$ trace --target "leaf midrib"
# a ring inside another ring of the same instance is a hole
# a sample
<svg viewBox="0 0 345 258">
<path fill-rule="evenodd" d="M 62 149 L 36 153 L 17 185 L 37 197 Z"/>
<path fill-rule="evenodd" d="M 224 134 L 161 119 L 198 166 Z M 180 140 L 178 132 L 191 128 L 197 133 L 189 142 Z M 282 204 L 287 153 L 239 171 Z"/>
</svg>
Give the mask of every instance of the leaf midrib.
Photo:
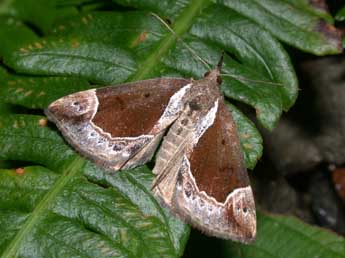
<svg viewBox="0 0 345 258">
<path fill-rule="evenodd" d="M 144 79 L 154 68 L 160 61 L 161 57 L 168 52 L 173 45 L 177 39 L 181 38 L 181 34 L 182 35 L 187 32 L 192 25 L 195 17 L 204 9 L 212 3 L 210 0 L 192 0 L 189 4 L 178 17 L 175 21 L 174 25 L 171 27 L 175 33 L 169 31 L 168 35 L 162 39 L 160 43 L 154 51 L 148 56 L 144 62 L 138 64 L 139 69 L 138 69 L 136 74 L 128 79 L 131 81 L 136 81 Z"/>
<path fill-rule="evenodd" d="M 17 252 L 26 236 L 32 232 L 32 228 L 40 221 L 41 217 L 55 198 L 67 184 L 81 169 L 85 161 L 80 157 L 76 157 L 66 168 L 63 172 L 61 176 L 56 182 L 49 192 L 45 196 L 38 204 L 31 214 L 32 214 L 25 223 L 24 223 L 19 231 L 11 242 L 2 254 L 2 258 L 12 258 L 17 256 Z"/>
</svg>

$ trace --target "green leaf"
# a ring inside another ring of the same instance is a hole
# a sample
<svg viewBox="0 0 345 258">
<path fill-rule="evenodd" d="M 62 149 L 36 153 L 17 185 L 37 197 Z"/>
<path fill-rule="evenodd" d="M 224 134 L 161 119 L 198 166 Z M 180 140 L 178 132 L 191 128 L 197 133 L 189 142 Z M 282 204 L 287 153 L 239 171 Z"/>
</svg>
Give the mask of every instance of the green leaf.
<svg viewBox="0 0 345 258">
<path fill-rule="evenodd" d="M 0 16 L 0 39 L 1 37 L 0 46 L 0 57 L 7 55 L 15 50 L 20 49 L 20 46 L 38 39 L 35 33 L 27 27 L 19 20 L 12 17 L 4 16 Z"/>
<path fill-rule="evenodd" d="M 104 84 L 117 83 L 127 80 L 136 80 L 152 77 L 167 75 L 172 71 L 183 76 L 193 76 L 199 79 L 206 70 L 193 54 L 188 51 L 183 43 L 176 43 L 176 38 L 157 18 L 149 14 L 139 12 L 117 13 L 104 13 L 98 12 L 77 17 L 60 24 L 56 27 L 51 35 L 22 47 L 17 51 L 12 52 L 4 57 L 5 63 L 19 72 L 43 75 L 71 75 L 81 77 L 90 81 Z M 199 14 L 200 9 L 195 10 L 194 6 L 189 7 L 176 22 L 175 31 L 200 55 L 214 65 L 223 48 L 235 55 L 236 59 L 226 58 L 224 72 L 231 76 L 225 78 L 223 86 L 224 93 L 228 96 L 251 105 L 256 109 L 259 121 L 267 128 L 272 129 L 278 120 L 283 108 L 288 109 L 295 101 L 297 94 L 297 83 L 294 72 L 287 55 L 278 43 L 267 33 L 257 28 L 250 21 L 228 9 L 211 6 Z M 219 31 L 227 29 L 229 37 L 219 37 Z M 196 16 L 193 22 L 188 11 L 193 11 Z M 205 28 L 204 23 L 210 24 Z M 254 39 L 258 36 L 260 41 Z"/>
<path fill-rule="evenodd" d="M 322 6 L 322 0 L 320 6 L 317 6 L 317 0 L 314 7 L 311 3 L 307 4 L 305 0 L 222 0 L 218 2 L 233 9 L 256 22 L 269 31 L 275 36 L 286 43 L 305 51 L 318 55 L 334 54 L 341 53 L 342 49 L 341 44 L 341 35 L 332 24 L 333 20 L 322 8 L 327 8 Z"/>
<path fill-rule="evenodd" d="M 187 227 L 161 207 L 150 193 L 150 183 L 153 178 L 152 172 L 143 166 L 132 171 L 123 171 L 115 174 L 111 174 L 100 169 L 80 158 L 66 145 L 56 131 L 46 127 L 42 121 L 45 117 L 24 115 L 1 116 L 0 133 L 0 159 L 12 159 L 38 163 L 43 165 L 14 170 L 0 170 L 0 229 L 0 257 L 74 257 L 78 255 L 96 257 L 176 257 L 182 255 L 189 231 Z"/>
<path fill-rule="evenodd" d="M 77 14 L 77 10 L 75 6 L 64 6 L 59 4 L 59 0 L 48 0 L 50 1 L 42 0 L 4 0 L 0 5 L 0 14 L 4 14 L 11 15 L 21 20 L 29 22 L 44 32 L 47 32 L 52 26 L 56 20 L 71 16 Z M 78 1 L 83 2 L 82 0 Z M 79 2 L 74 3 L 76 4 Z"/>
<path fill-rule="evenodd" d="M 343 6 L 337 13 L 335 17 L 336 20 L 339 21 L 344 21 L 345 19 L 345 6 Z"/>
<path fill-rule="evenodd" d="M 74 18 L 56 27 L 52 35 L 19 47 L 18 51 L 5 51 L 5 61 L 18 71 L 26 73 L 53 75 L 71 75 L 88 80 L 105 84 L 119 82 L 132 75 L 132 80 L 143 78 L 167 75 L 171 72 L 175 75 L 201 77 L 205 70 L 201 63 L 180 43 L 174 44 L 175 38 L 164 26 L 161 22 L 151 15 L 138 12 L 123 13 L 94 13 Z M 297 93 L 297 82 L 290 63 L 286 54 L 279 44 L 265 32 L 255 29 L 256 35 L 262 39 L 262 43 L 253 43 L 258 45 L 239 47 L 235 33 L 241 33 L 247 30 L 248 43 L 254 36 L 249 31 L 255 27 L 251 22 L 229 10 L 219 17 L 219 21 L 213 25 L 204 33 L 200 28 L 207 21 L 216 20 L 217 13 L 222 14 L 221 9 L 213 6 L 208 9 L 196 20 L 191 29 L 191 34 L 186 34 L 184 41 L 204 55 L 204 58 L 212 63 L 216 63 L 222 48 L 227 48 L 236 54 L 241 63 L 234 59 L 226 58 L 224 68 L 225 72 L 223 90 L 226 95 L 252 105 L 256 108 L 259 120 L 269 128 L 273 127 L 281 114 L 284 101 L 286 109 L 293 103 Z M 24 106 L 30 108 L 45 107 L 51 100 L 81 89 L 85 83 L 85 89 L 90 87 L 82 79 L 79 85 L 76 80 L 64 78 L 38 78 L 26 76 L 11 79 L 7 77 L 2 90 L 2 97 L 5 102 Z M 261 155 L 262 149 L 261 145 L 256 144 L 254 149 L 246 149 L 247 165 L 252 168 Z M 156 50 L 162 51 L 161 45 L 172 40 L 166 51 L 170 50 L 159 65 Z M 234 36 L 230 39 L 218 38 L 218 31 L 227 28 L 234 30 Z M 263 51 L 262 46 L 269 46 L 278 52 Z M 49 92 L 44 87 L 50 87 L 53 91 L 41 98 L 43 92 Z M 222 23 L 222 19 L 229 20 L 233 19 L 233 24 Z M 143 33 L 146 37 L 144 41 L 139 40 Z M 132 56 L 138 61 L 134 61 L 140 65 L 135 65 Z M 236 22 L 241 22 L 243 26 L 238 26 Z M 262 142 L 259 137 L 254 142 Z M 61 84 L 59 88 L 52 86 Z M 187 18 L 182 17 L 182 22 Z M 220 49 L 220 44 L 225 46 Z M 126 56 L 120 55 L 127 52 Z M 258 72 L 259 66 L 262 72 Z"/>
<path fill-rule="evenodd" d="M 19 105 L 31 109 L 42 109 L 47 108 L 48 105 L 55 100 L 68 94 L 90 88 L 94 88 L 94 86 L 90 86 L 86 80 L 78 78 L 66 77 L 38 77 L 19 75 L 15 75 L 8 73 L 3 69 L 0 68 L 0 72 L 3 70 L 2 74 L 0 73 L 0 101 L 8 104 Z"/>
<path fill-rule="evenodd" d="M 257 162 L 260 158 L 262 154 L 263 149 L 262 145 L 263 143 L 260 134 L 256 128 L 252 121 L 251 121 L 242 113 L 234 106 L 228 103 L 227 104 L 236 123 L 238 131 L 241 133 L 239 134 L 241 145 L 243 150 L 246 167 L 253 170 Z"/>
<path fill-rule="evenodd" d="M 4 115 L 0 116 L 0 145 L 1 147 L 0 160 L 19 160 L 33 162 L 37 164 L 45 165 L 54 170 L 61 169 L 77 156 L 64 142 L 64 141 L 56 130 L 51 130 L 46 126 L 47 122 L 46 118 L 42 116 L 28 115 L 12 115 Z"/>
<path fill-rule="evenodd" d="M 199 59 L 206 60 L 212 68 L 218 61 L 222 51 L 226 51 L 222 91 L 226 97 L 246 104 L 255 109 L 259 122 L 269 130 L 275 126 L 282 112 L 292 106 L 297 96 L 297 80 L 288 55 L 275 37 L 291 44 L 293 40 L 282 25 L 275 23 L 270 27 L 253 17 L 251 7 L 246 14 L 227 4 L 215 4 L 208 0 L 178 1 L 155 0 L 143 1 L 120 0 L 115 2 L 130 8 L 117 7 L 107 11 L 91 12 L 86 10 L 104 6 L 101 2 L 81 0 L 53 0 L 48 3 L 34 0 L 8 0 L 0 3 L 0 22 L 0 56 L 4 67 L 0 67 L 0 166 L 8 166 L 18 161 L 36 165 L 14 170 L 0 170 L 0 249 L 1 257 L 70 257 L 80 256 L 101 257 L 178 257 L 182 255 L 189 233 L 189 228 L 160 206 L 149 191 L 153 176 L 147 167 L 110 174 L 84 160 L 66 145 L 55 127 L 47 123 L 46 118 L 35 114 L 53 100 L 73 92 L 100 86 L 161 76 L 176 76 L 201 78 L 208 69 Z M 253 168 L 262 153 L 262 139 L 250 120 L 234 107 L 230 105 L 239 133 L 247 167 Z M 324 37 L 323 33 L 297 28 L 299 39 L 305 36 L 308 47 L 335 52 L 334 42 Z M 298 0 L 298 13 L 316 19 L 333 20 L 327 12 L 319 11 Z M 152 12 L 156 12 L 171 25 L 172 31 Z M 295 46 L 304 49 L 302 45 L 298 41 Z M 24 24 L 30 24 L 34 31 Z"/>
<path fill-rule="evenodd" d="M 173 26 L 175 34 L 182 38 L 183 44 L 155 17 L 143 12 L 111 13 L 95 12 L 73 17 L 57 24 L 51 33 L 40 39 L 36 37 L 29 41 L 18 40 L 14 37 L 4 37 L 4 61 L 18 72 L 42 75 L 68 75 L 103 84 L 117 83 L 127 80 L 136 80 L 152 77 L 169 75 L 192 76 L 199 79 L 206 70 L 198 59 L 186 48 L 186 44 L 211 64 L 216 63 L 223 48 L 230 53 L 232 58 L 225 58 L 223 91 L 226 96 L 248 104 L 255 108 L 258 119 L 266 128 L 271 129 L 275 126 L 283 110 L 288 110 L 297 98 L 297 81 L 288 56 L 277 41 L 266 31 L 258 28 L 256 24 L 228 8 L 205 1 L 198 1 L 188 4 L 178 5 L 168 2 L 144 2 L 128 1 L 125 5 L 156 11 L 175 18 Z M 44 92 L 44 78 L 35 78 L 25 77 L 29 80 L 42 81 L 34 83 L 41 86 L 30 89 L 32 83 L 23 82 L 28 88 L 21 93 L 22 86 L 18 86 L 3 90 L 4 101 L 10 103 L 32 108 L 45 106 L 50 100 L 82 88 L 89 88 L 84 80 L 78 86 L 67 89 L 64 85 L 78 85 L 77 81 L 62 83 L 59 78 L 50 78 L 46 84 L 62 84 L 56 93 L 49 94 L 48 98 L 40 98 L 47 101 L 43 103 L 37 98 L 24 95 L 33 91 L 37 93 Z M 244 148 L 247 164 L 250 168 L 254 167 L 256 161 L 261 156 L 262 148 L 261 144 L 254 144 L 254 149 Z M 297 7 L 311 15 L 330 19 L 329 15 L 300 2 Z M 261 143 L 261 139 L 256 133 L 255 143 Z M 17 31 L 18 35 L 25 35 L 21 31 Z M 17 51 L 13 51 L 13 46 L 17 46 Z"/>
<path fill-rule="evenodd" d="M 225 247 L 227 257 L 256 258 L 302 258 L 307 257 L 330 258 L 345 258 L 345 239 L 332 233 L 320 228 L 308 225 L 295 218 L 291 217 L 269 215 L 258 213 L 258 228 L 257 239 L 254 244 L 247 246 L 228 242 Z"/>
</svg>

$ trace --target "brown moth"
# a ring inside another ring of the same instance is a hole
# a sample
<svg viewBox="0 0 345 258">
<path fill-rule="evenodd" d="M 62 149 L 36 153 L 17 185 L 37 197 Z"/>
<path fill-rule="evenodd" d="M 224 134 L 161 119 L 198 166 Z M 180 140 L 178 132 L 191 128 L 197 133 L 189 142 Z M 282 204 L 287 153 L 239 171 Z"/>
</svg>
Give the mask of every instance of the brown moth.
<svg viewBox="0 0 345 258">
<path fill-rule="evenodd" d="M 155 195 L 174 213 L 187 222 L 209 235 L 249 243 L 256 238 L 256 215 L 253 195 L 244 163 L 236 126 L 220 92 L 221 77 L 220 79 L 221 60 L 217 67 L 205 74 L 204 78 L 196 81 L 176 78 L 161 78 L 141 81 L 79 92 L 61 98 L 52 103 L 45 112 L 50 120 L 54 122 L 67 140 L 76 150 L 102 167 L 115 171 L 122 169 L 132 168 L 145 163 L 151 159 L 159 143 L 164 136 L 162 144 L 156 157 L 156 162 L 153 171 L 156 176 L 152 188 Z"/>
</svg>

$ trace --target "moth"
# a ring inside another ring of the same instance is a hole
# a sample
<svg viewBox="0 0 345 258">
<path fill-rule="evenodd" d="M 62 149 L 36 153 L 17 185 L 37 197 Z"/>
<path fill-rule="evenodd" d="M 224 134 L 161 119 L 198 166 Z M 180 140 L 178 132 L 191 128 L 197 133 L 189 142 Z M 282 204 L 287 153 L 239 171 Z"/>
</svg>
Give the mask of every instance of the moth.
<svg viewBox="0 0 345 258">
<path fill-rule="evenodd" d="M 221 80 L 220 74 L 222 59 L 216 68 L 206 73 L 203 79 L 197 80 L 178 78 L 157 78 L 78 92 L 61 98 L 52 103 L 45 111 L 48 118 L 55 123 L 67 141 L 80 153 L 104 168 L 114 171 L 136 167 L 151 160 L 162 138 L 164 138 L 157 154 L 154 169 L 155 179 L 152 186 L 152 190 L 155 196 L 176 215 L 208 235 L 248 243 L 252 242 L 256 235 L 256 216 L 254 199 L 244 162 L 236 127 L 230 111 L 226 106 L 220 90 Z"/>
</svg>

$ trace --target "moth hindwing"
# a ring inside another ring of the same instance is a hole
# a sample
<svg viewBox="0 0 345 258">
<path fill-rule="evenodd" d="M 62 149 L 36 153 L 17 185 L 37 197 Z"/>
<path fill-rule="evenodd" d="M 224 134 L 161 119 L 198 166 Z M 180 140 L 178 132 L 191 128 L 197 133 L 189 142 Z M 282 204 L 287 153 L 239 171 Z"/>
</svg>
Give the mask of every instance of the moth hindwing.
<svg viewBox="0 0 345 258">
<path fill-rule="evenodd" d="M 134 167 L 145 163 L 151 159 L 162 137 L 166 134 L 157 155 L 153 171 L 156 176 L 152 188 L 155 195 L 178 216 L 209 235 L 249 243 L 255 239 L 256 231 L 256 217 L 254 199 L 245 167 L 235 124 L 220 92 L 220 67 L 208 72 L 203 79 L 195 81 L 175 78 L 160 78 L 78 92 L 59 99 L 52 103 L 45 112 L 50 120 L 56 124 L 67 141 L 79 152 L 99 165 L 114 171 Z"/>
</svg>

